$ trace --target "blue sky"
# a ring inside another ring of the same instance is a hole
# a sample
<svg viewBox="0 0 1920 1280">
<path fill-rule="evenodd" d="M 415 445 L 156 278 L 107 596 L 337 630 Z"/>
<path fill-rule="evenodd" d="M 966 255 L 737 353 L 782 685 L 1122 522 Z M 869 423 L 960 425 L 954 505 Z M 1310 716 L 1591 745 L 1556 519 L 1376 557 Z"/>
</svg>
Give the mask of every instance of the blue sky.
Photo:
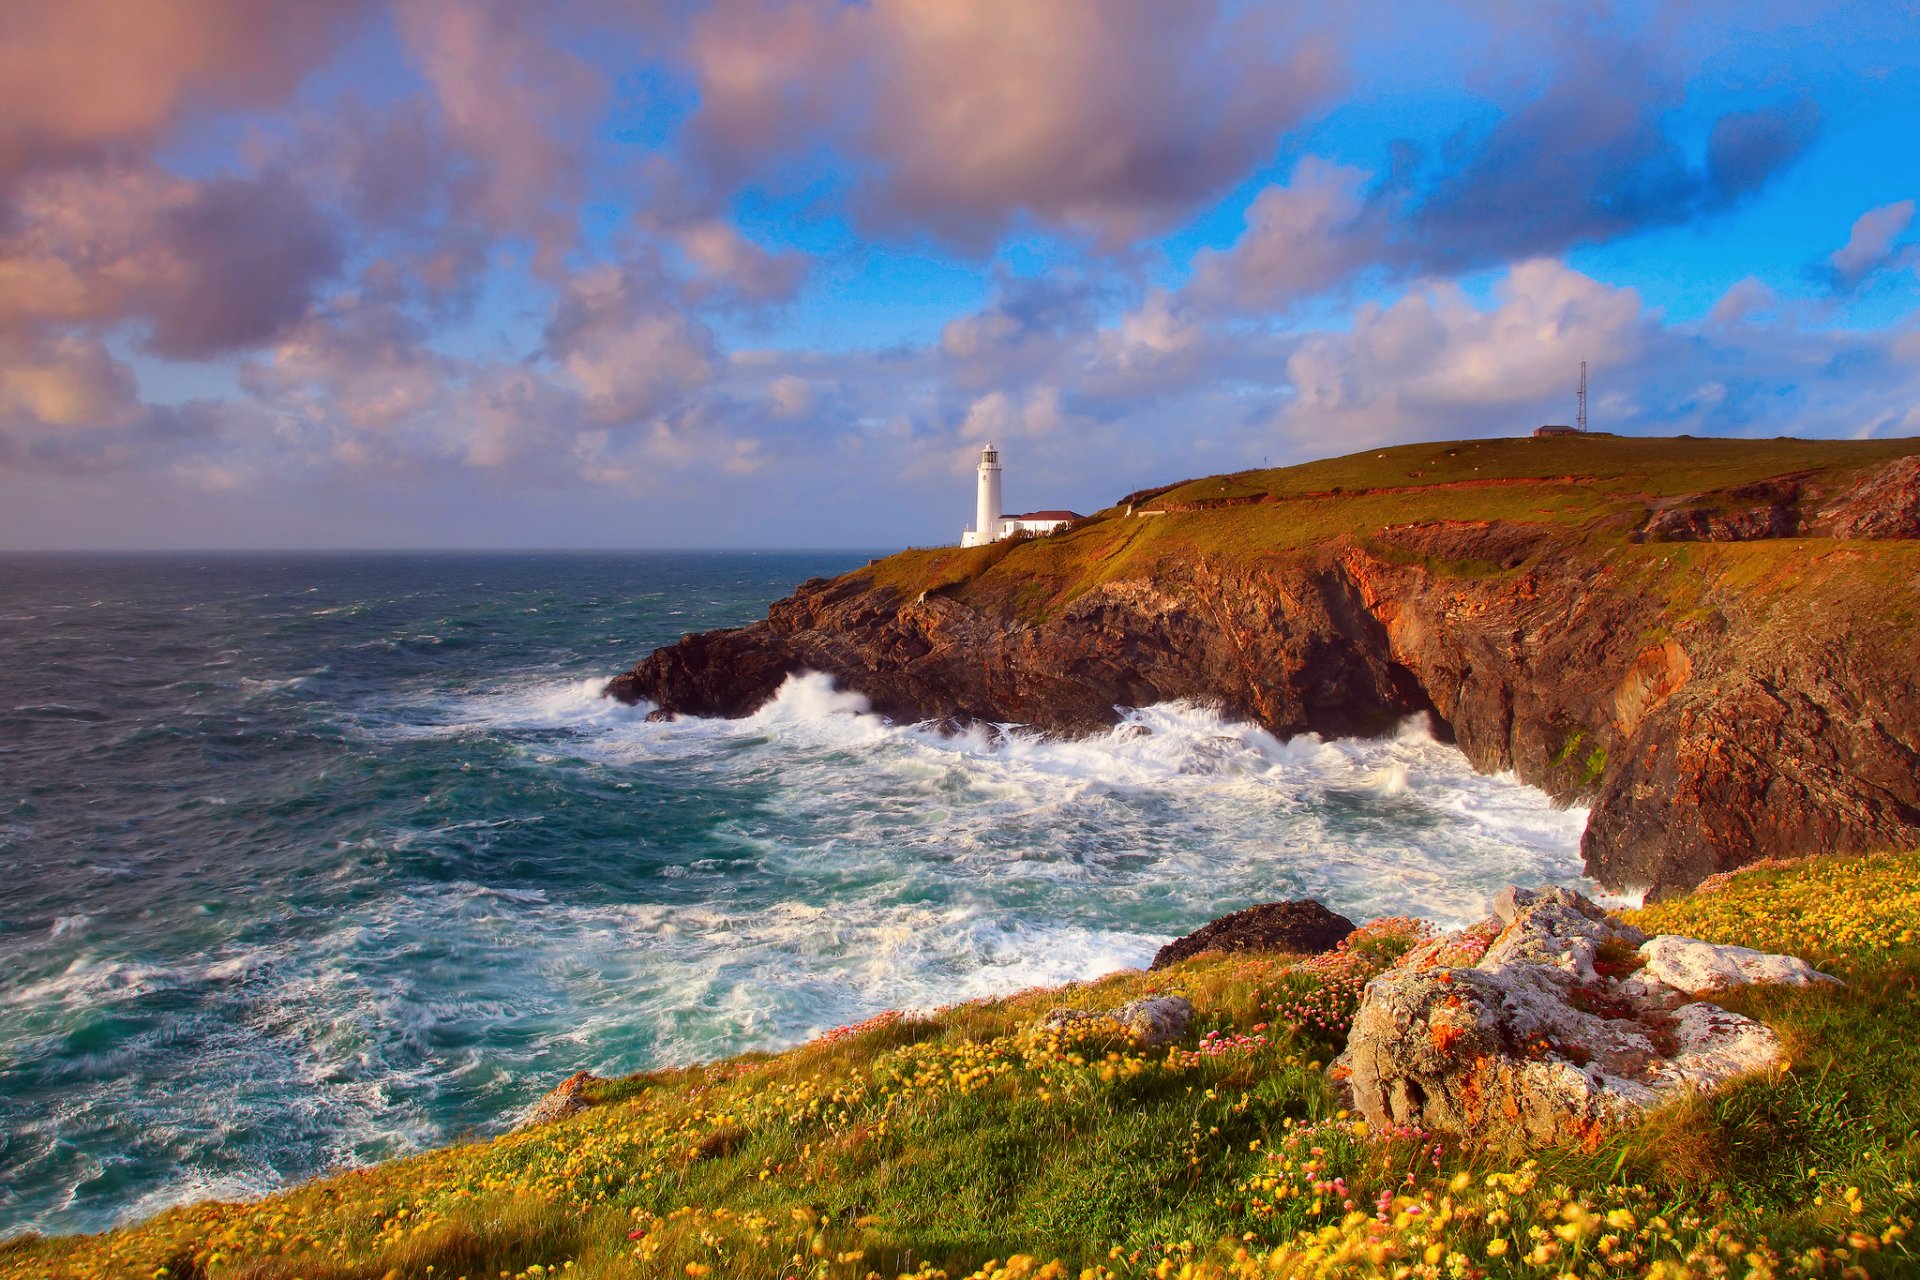
<svg viewBox="0 0 1920 1280">
<path fill-rule="evenodd" d="M 1596 427 L 1636 434 L 1886 436 L 1920 433 L 1920 262 L 1913 201 L 1920 192 L 1920 13 L 1913 4 L 1279 6 L 1126 0 L 511 4 L 506 0 L 204 0 L 132 8 L 107 0 L 23 0 L 0 27 L 0 547 L 314 547 L 889 546 L 952 541 L 969 515 L 971 459 L 989 437 L 1004 449 L 1010 506 L 1095 508 L 1150 482 L 1412 440 L 1515 433 L 1570 416 L 1579 360 L 1592 362 Z"/>
</svg>

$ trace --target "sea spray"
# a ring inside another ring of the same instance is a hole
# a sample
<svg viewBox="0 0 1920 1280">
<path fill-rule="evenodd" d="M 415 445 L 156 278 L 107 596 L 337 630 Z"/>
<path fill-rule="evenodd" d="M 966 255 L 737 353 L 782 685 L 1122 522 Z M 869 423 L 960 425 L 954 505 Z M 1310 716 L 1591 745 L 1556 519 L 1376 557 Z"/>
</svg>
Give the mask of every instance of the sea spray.
<svg viewBox="0 0 1920 1280">
<path fill-rule="evenodd" d="M 94 1228 L 198 1194 L 254 1194 L 315 1173 L 494 1128 L 575 1068 L 617 1072 L 790 1043 L 885 1008 L 935 1005 L 1144 964 L 1158 944 L 1227 910 L 1276 897 L 1315 896 L 1356 919 L 1412 910 L 1448 922 L 1474 917 L 1501 882 L 1576 879 L 1583 816 L 1505 778 L 1480 776 L 1417 723 L 1378 742 L 1289 741 L 1184 704 L 1127 710 L 1110 732 L 1067 741 L 1004 725 L 957 732 L 885 721 L 819 675 L 798 677 L 746 719 L 658 721 L 599 696 L 606 673 L 685 630 L 746 622 L 797 579 L 854 561 L 712 557 L 425 557 L 75 563 L 27 582 L 0 637 L 19 658 L 0 674 L 0 748 L 22 787 L 0 830 L 17 873 L 0 886 L 0 1230 Z"/>
</svg>

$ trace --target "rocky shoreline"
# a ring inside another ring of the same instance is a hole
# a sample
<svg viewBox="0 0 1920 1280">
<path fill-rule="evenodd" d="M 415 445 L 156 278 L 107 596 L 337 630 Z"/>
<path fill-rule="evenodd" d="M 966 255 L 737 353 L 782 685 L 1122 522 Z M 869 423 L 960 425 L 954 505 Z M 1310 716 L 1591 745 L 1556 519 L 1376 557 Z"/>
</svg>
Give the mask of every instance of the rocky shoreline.
<svg viewBox="0 0 1920 1280">
<path fill-rule="evenodd" d="M 807 581 L 750 627 L 685 636 L 611 681 L 608 695 L 671 715 L 745 716 L 767 701 L 790 673 L 824 672 L 895 720 L 1016 723 L 1066 735 L 1106 731 L 1124 708 L 1177 699 L 1216 706 L 1282 736 L 1377 736 L 1422 713 L 1483 772 L 1505 771 L 1592 811 L 1582 847 L 1588 873 L 1607 886 L 1662 894 L 1769 856 L 1900 847 L 1920 840 L 1920 628 L 1910 626 L 1920 570 L 1920 460 L 1908 457 L 1839 479 L 1806 474 L 1655 501 L 1589 485 L 1595 513 L 1578 521 L 1444 519 L 1459 490 L 1396 497 L 1416 519 L 1276 550 L 1210 550 L 1201 535 L 1255 512 L 1283 532 L 1287 502 L 1176 511 L 1152 522 L 1132 507 L 1113 509 L 1042 548 L 982 548 L 977 578 L 948 578 L 916 591 L 884 562 L 837 579 Z M 1123 573 L 1097 559 L 1138 526 L 1181 520 L 1197 550 Z M 1023 608 L 1021 592 L 1072 555 L 1090 585 L 1046 611 Z M 1551 500 L 1564 502 L 1569 483 L 1553 479 Z"/>
</svg>

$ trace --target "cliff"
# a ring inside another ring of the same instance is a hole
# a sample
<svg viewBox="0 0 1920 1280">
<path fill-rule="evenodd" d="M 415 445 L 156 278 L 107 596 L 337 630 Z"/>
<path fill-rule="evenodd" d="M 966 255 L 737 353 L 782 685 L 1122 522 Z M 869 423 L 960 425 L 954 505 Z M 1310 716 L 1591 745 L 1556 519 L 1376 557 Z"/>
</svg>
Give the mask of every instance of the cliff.
<svg viewBox="0 0 1920 1280">
<path fill-rule="evenodd" d="M 1482 771 L 1510 770 L 1559 798 L 1593 806 L 1584 848 L 1589 873 L 1608 885 L 1665 892 L 1767 856 L 1912 845 L 1920 827 L 1920 442 L 1737 441 L 1593 436 L 1404 446 L 1304 466 L 1205 479 L 1140 493 L 1056 535 L 980 548 L 904 552 L 837 579 L 809 581 L 749 627 L 689 636 L 612 681 L 609 694 L 668 714 L 747 715 L 796 670 L 824 671 L 895 719 L 1012 722 L 1074 735 L 1110 726 L 1119 707 L 1188 698 L 1258 722 L 1277 734 L 1368 735 L 1425 711 Z"/>
</svg>

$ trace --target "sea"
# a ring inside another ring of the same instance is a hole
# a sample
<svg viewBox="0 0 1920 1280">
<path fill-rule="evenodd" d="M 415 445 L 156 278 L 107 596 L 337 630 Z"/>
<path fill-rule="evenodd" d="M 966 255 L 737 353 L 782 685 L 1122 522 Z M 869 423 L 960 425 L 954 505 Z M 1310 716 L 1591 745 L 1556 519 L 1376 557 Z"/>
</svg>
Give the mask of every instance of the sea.
<svg viewBox="0 0 1920 1280">
<path fill-rule="evenodd" d="M 606 1075 L 790 1045 L 889 1008 L 927 1008 L 1146 965 L 1159 945 L 1233 908 L 1312 896 L 1358 920 L 1405 913 L 1464 923 L 1506 882 L 1578 882 L 1585 815 L 1507 777 L 1480 775 L 1417 721 L 1377 741 L 1286 741 L 1197 705 L 1127 708 L 1113 733 L 1069 742 L 1014 727 L 957 734 L 882 719 L 822 675 L 800 674 L 748 719 L 655 721 L 600 696 L 605 680 L 684 632 L 749 623 L 802 579 L 856 568 L 862 553 L 0 556 L 0 1233 L 96 1231 L 190 1199 L 254 1197 L 302 1179 L 502 1129 L 551 1085 L 581 1067 Z"/>
</svg>

